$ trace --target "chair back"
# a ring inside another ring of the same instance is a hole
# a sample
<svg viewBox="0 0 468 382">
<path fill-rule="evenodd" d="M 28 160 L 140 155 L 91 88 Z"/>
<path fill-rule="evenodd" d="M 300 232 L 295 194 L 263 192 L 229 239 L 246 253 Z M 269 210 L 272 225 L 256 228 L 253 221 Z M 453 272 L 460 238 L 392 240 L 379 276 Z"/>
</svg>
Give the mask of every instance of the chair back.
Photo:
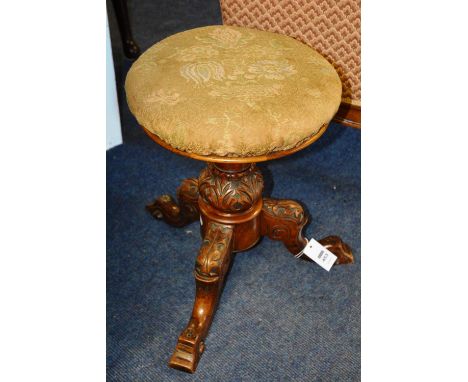
<svg viewBox="0 0 468 382">
<path fill-rule="evenodd" d="M 360 108 L 361 90 L 361 61 L 360 57 L 361 47 L 360 22 L 360 0 L 220 0 L 223 22 L 226 25 L 242 26 L 284 34 L 295 38 L 312 47 L 326 58 L 336 69 L 341 79 L 343 87 L 342 99 L 343 103 L 352 105 Z"/>
</svg>

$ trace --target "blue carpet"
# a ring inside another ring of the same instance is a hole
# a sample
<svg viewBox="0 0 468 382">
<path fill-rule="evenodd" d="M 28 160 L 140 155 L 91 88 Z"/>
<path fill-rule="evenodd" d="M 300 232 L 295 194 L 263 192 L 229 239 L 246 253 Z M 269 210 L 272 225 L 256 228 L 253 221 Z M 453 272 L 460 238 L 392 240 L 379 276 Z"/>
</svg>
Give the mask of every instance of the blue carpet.
<svg viewBox="0 0 468 382">
<path fill-rule="evenodd" d="M 329 274 L 316 264 L 294 259 L 281 243 L 263 239 L 259 245 L 249 251 L 236 254 L 206 344 L 206 348 L 194 376 L 168 368 L 167 364 L 181 330 L 185 327 L 191 312 L 194 295 L 193 265 L 201 241 L 197 222 L 179 230 L 154 219 L 143 208 L 156 196 L 169 192 L 173 194 L 181 179 L 196 176 L 205 164 L 167 152 L 145 137 L 128 115 L 128 110 L 123 109 L 126 143 L 107 152 L 107 381 L 360 381 L 360 131 L 332 124 L 324 136 L 310 147 L 294 155 L 260 165 L 266 182 L 266 194 L 276 198 L 294 198 L 306 206 L 312 218 L 305 231 L 307 237 L 319 238 L 331 234 L 340 235 L 353 248 L 356 264 L 333 267 Z"/>
</svg>

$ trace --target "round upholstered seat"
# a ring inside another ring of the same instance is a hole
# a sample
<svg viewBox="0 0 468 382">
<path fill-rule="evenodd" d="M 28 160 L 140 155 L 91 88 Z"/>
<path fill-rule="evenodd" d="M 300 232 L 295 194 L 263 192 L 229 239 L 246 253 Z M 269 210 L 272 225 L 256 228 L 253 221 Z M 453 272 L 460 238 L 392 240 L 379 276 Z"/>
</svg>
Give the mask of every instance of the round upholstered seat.
<svg viewBox="0 0 468 382">
<path fill-rule="evenodd" d="M 273 153 L 294 148 L 313 137 L 327 125 L 338 109 L 341 99 L 341 82 L 334 68 L 317 52 L 292 38 L 278 34 L 239 27 L 209 26 L 190 30 L 173 35 L 152 46 L 135 62 L 128 73 L 125 85 L 129 107 L 141 125 L 168 145 L 178 150 L 199 155 L 227 157 L 251 157 Z"/>
</svg>

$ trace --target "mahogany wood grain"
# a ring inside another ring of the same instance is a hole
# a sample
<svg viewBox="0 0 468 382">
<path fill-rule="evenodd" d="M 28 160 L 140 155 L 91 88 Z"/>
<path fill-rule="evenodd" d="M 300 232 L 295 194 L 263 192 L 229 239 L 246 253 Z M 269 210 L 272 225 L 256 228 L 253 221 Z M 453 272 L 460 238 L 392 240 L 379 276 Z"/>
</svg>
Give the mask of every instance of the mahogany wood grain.
<svg viewBox="0 0 468 382">
<path fill-rule="evenodd" d="M 255 163 L 238 163 L 209 162 L 206 168 L 201 171 L 198 179 L 190 178 L 183 181 L 177 192 L 177 202 L 168 195 L 163 195 L 147 207 L 154 217 L 165 220 L 169 224 L 180 227 L 200 218 L 203 242 L 195 263 L 195 274 L 196 294 L 191 318 L 179 337 L 175 350 L 169 362 L 170 367 L 193 373 L 205 348 L 205 340 L 215 313 L 225 276 L 231 260 L 233 252 L 246 250 L 253 246 L 264 236 L 274 240 L 282 241 L 288 250 L 295 255 L 305 247 L 307 241 L 302 234 L 302 230 L 308 220 L 305 211 L 299 203 L 291 200 L 279 200 L 262 197 L 263 185 L 263 177 Z M 327 248 L 338 256 L 337 264 L 353 263 L 352 250 L 337 236 L 329 236 L 319 241 Z M 309 259 L 305 256 L 300 258 Z"/>
<path fill-rule="evenodd" d="M 339 265 L 340 264 L 347 264 L 354 263 L 354 258 L 352 254 L 351 248 L 347 244 L 343 242 L 341 238 L 337 236 L 328 236 L 324 238 L 317 241 L 335 255 L 338 257 L 335 264 Z"/>
<path fill-rule="evenodd" d="M 356 128 L 361 128 L 361 108 L 362 107 L 342 102 L 340 107 L 333 120 L 344 125 Z"/>
<path fill-rule="evenodd" d="M 205 348 L 204 342 L 210 326 L 217 306 L 225 275 L 231 262 L 233 226 L 210 222 L 203 237 L 202 245 L 196 260 L 194 274 L 196 286 L 196 293 L 192 313 L 189 322 L 179 337 L 175 350 L 169 362 L 169 366 L 178 369 L 191 373 L 195 371 L 201 355 Z"/>
<path fill-rule="evenodd" d="M 282 241 L 288 250 L 294 255 L 298 254 L 306 245 L 307 241 L 302 234 L 302 230 L 308 219 L 301 205 L 295 201 L 289 200 L 280 200 L 265 198 L 261 218 L 261 234 L 268 237 L 273 240 L 277 240 Z"/>
</svg>

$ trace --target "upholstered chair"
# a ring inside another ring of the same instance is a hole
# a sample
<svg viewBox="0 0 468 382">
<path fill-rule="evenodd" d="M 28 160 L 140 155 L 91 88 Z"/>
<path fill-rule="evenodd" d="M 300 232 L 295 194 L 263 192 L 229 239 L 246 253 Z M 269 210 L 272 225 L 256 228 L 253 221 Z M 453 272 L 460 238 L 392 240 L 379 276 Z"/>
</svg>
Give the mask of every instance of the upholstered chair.
<svg viewBox="0 0 468 382">
<path fill-rule="evenodd" d="M 360 127 L 361 93 L 361 71 L 360 0 L 220 0 L 223 21 L 225 25 L 241 26 L 288 35 L 312 47 L 329 61 L 333 65 L 340 77 L 343 87 L 342 102 L 335 120 L 349 126 Z"/>
</svg>

